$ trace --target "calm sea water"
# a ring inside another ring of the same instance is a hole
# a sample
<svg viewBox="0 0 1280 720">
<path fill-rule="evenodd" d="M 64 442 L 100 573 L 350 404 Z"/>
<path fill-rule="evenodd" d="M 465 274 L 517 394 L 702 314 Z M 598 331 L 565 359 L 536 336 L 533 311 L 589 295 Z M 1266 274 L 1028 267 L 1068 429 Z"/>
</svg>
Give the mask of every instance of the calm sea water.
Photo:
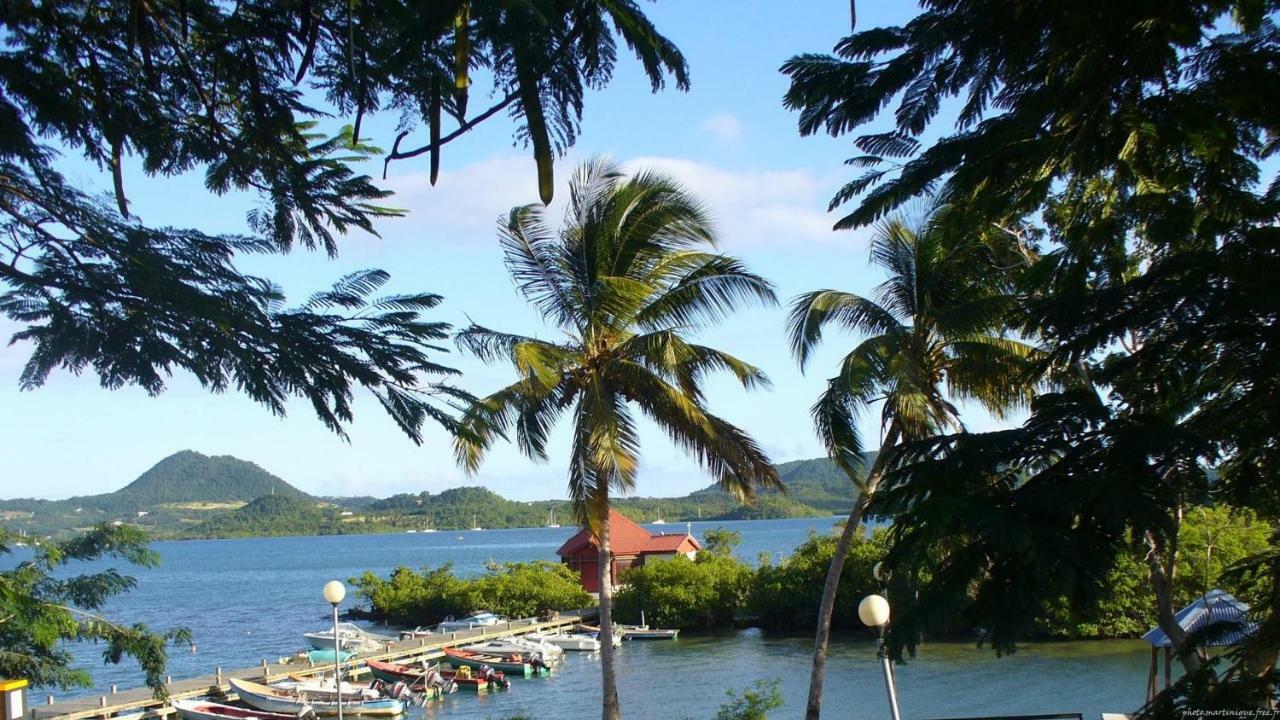
<svg viewBox="0 0 1280 720">
<path fill-rule="evenodd" d="M 320 589 L 328 579 L 346 579 L 368 570 L 385 575 L 398 566 L 438 566 L 450 561 L 461 574 L 481 573 L 487 561 L 555 560 L 554 551 L 574 530 L 541 528 L 476 532 L 169 542 L 154 543 L 164 562 L 160 568 L 136 572 L 137 590 L 112 602 L 106 613 L 119 620 L 145 623 L 157 629 L 186 625 L 196 634 L 196 652 L 174 648 L 169 665 L 174 678 L 211 673 L 215 667 L 244 667 L 292 653 L 305 645 L 300 632 L 324 628 L 330 620 Z M 936 644 L 925 647 L 918 659 L 898 669 L 897 680 L 904 717 L 915 719 L 994 713 L 1015 714 L 1083 712 L 1095 718 L 1103 711 L 1132 711 L 1142 701 L 1148 655 L 1140 641 L 1111 641 L 1028 645 L 1012 656 L 1002 658 L 968 644 Z M 630 718 L 710 718 L 727 692 L 763 679 L 779 679 L 787 704 L 775 717 L 796 717 L 804 707 L 811 639 L 775 637 L 751 630 L 709 637 L 686 636 L 676 642 L 628 643 L 619 651 L 620 694 Z M 511 691 L 480 697 L 459 692 L 418 712 L 429 718 L 500 718 L 520 712 L 538 718 L 591 718 L 599 715 L 598 658 L 572 653 L 562 671 L 550 678 L 516 681 Z M 872 642 L 848 638 L 832 644 L 824 717 L 887 717 L 883 683 Z M 754 562 L 761 552 L 785 556 L 811 532 L 829 532 L 834 519 L 815 519 L 693 523 L 694 534 L 722 525 L 742 532 L 741 558 Z M 100 646 L 77 645 L 72 652 L 95 677 L 94 695 L 113 684 L 128 687 L 140 685 L 140 673 L 132 665 L 102 665 Z M 653 531 L 682 532 L 684 525 L 651 526 Z M 346 606 L 360 602 L 350 592 Z"/>
</svg>

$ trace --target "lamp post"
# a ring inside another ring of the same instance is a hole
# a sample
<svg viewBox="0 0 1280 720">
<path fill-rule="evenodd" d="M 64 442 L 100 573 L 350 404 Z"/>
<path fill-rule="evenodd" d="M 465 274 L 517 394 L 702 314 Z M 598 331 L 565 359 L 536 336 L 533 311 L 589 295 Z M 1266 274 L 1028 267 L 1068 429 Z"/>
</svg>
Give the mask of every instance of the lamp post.
<svg viewBox="0 0 1280 720">
<path fill-rule="evenodd" d="M 325 600 L 330 603 L 333 609 L 333 628 L 335 659 L 335 688 L 338 720 L 342 720 L 341 655 L 341 645 L 338 627 L 338 606 L 345 597 L 345 586 L 339 580 L 332 580 L 323 587 L 323 595 Z"/>
<path fill-rule="evenodd" d="M 861 621 L 867 626 L 878 630 L 878 637 L 877 644 L 878 656 L 882 663 L 892 720 L 901 720 L 892 673 L 891 663 L 885 648 L 884 635 L 890 619 L 890 607 L 888 601 L 881 595 L 874 594 L 866 597 L 861 601 L 858 607 L 858 615 Z"/>
</svg>

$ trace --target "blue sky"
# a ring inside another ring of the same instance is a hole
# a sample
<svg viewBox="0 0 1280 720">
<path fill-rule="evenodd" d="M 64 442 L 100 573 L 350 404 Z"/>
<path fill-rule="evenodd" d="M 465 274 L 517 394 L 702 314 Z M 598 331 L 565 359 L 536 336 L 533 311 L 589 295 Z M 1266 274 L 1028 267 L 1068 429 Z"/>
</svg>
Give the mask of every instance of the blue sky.
<svg viewBox="0 0 1280 720">
<path fill-rule="evenodd" d="M 848 29 L 848 0 L 803 3 L 763 2 L 673 2 L 644 4 L 653 21 L 684 51 L 692 69 L 692 91 L 652 93 L 634 61 L 621 61 L 610 88 L 589 95 L 579 143 L 556 167 L 561 191 L 574 162 L 593 154 L 608 154 L 633 167 L 656 167 L 673 173 L 704 199 L 718 223 L 723 247 L 775 282 L 782 299 L 819 287 L 868 292 L 881 279 L 867 265 L 865 231 L 832 233 L 826 201 L 853 172 L 840 163 L 855 152 L 847 140 L 798 137 L 794 115 L 780 105 L 787 84 L 777 68 L 794 53 L 828 51 Z M 421 448 L 405 439 L 370 396 L 358 396 L 349 444 L 326 430 L 300 402 L 282 419 L 236 394 L 210 395 L 187 376 L 176 375 L 163 395 L 155 399 L 136 389 L 102 390 L 94 377 L 56 374 L 44 389 L 19 393 L 16 381 L 28 348 L 0 347 L 0 433 L 7 451 L 0 496 L 62 497 L 116 490 L 167 454 L 186 448 L 250 459 L 306 491 L 323 494 L 393 494 L 480 483 L 511 498 L 563 498 L 567 441 L 563 431 L 552 442 L 550 463 L 532 464 L 510 447 L 498 446 L 475 479 L 454 467 L 446 434 L 433 428 Z M 513 206 L 538 199 L 533 161 L 523 149 L 513 147 L 510 121 L 499 117 L 445 148 L 439 184 L 427 184 L 425 159 L 395 163 L 385 185 L 397 193 L 390 204 L 409 210 L 407 217 L 378 223 L 380 238 L 362 235 L 346 237 L 336 261 L 314 252 L 247 260 L 242 267 L 278 281 L 295 300 L 355 269 L 379 266 L 393 274 L 391 291 L 434 290 L 447 298 L 432 317 L 461 325 L 469 318 L 487 326 L 531 334 L 550 332 L 516 294 L 503 268 L 494 229 L 497 217 Z M 806 412 L 851 338 L 835 335 L 803 376 L 788 355 L 783 334 L 784 307 L 746 312 L 700 337 L 766 369 L 774 383 L 773 391 L 746 394 L 727 381 L 713 382 L 709 396 L 713 409 L 754 433 L 777 462 L 820 455 Z M 136 170 L 126 178 L 133 209 L 149 224 L 189 225 L 212 231 L 242 231 L 250 197 L 211 197 L 198 175 L 168 179 L 148 178 Z M 640 495 L 679 495 L 708 484 L 707 478 L 654 428 L 644 426 Z M 509 367 L 485 365 L 456 353 L 444 360 L 464 371 L 461 385 L 485 394 L 513 377 Z M 859 3 L 860 27 L 903 22 L 915 5 L 898 0 Z M 386 148 L 394 136 L 392 117 L 366 123 L 366 134 Z M 92 188 L 109 186 L 94 168 L 69 162 L 71 176 Z M 994 424 L 976 410 L 964 417 L 972 429 Z M 874 416 L 863 422 L 868 438 L 875 438 L 878 424 Z M 367 170 L 380 175 L 380 161 Z"/>
</svg>

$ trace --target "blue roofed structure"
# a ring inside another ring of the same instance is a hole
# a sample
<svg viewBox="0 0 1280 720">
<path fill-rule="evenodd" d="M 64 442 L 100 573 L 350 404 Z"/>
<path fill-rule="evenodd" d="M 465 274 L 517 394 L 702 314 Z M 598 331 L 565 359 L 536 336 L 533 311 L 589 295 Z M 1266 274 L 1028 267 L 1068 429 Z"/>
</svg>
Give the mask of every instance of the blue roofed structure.
<svg viewBox="0 0 1280 720">
<path fill-rule="evenodd" d="M 1228 646 L 1238 644 L 1256 631 L 1258 622 L 1249 618 L 1249 606 L 1221 589 L 1214 589 L 1199 597 L 1195 601 L 1178 611 L 1175 616 L 1178 623 L 1187 633 L 1191 634 L 1218 623 L 1224 623 L 1220 629 L 1210 631 L 1210 635 L 1205 638 L 1203 645 L 1214 647 Z M 1145 633 L 1142 638 L 1154 648 L 1172 646 L 1168 636 L 1158 626 Z"/>
</svg>

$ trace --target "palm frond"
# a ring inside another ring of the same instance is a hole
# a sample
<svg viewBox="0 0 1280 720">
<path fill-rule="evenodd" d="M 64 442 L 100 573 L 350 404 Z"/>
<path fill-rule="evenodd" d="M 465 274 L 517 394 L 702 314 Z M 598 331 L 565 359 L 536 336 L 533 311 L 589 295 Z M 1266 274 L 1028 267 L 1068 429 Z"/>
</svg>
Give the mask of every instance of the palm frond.
<svg viewBox="0 0 1280 720">
<path fill-rule="evenodd" d="M 743 262 L 728 256 L 698 253 L 693 255 L 682 255 L 679 260 L 669 259 L 660 266 L 651 268 L 651 274 L 665 282 L 664 290 L 653 298 L 649 304 L 636 313 L 635 323 L 646 330 L 695 326 L 702 323 L 716 323 L 750 302 L 769 307 L 776 305 L 777 299 L 771 282 L 749 270 Z M 679 276 L 673 282 L 666 279 L 672 275 Z"/>
<path fill-rule="evenodd" d="M 803 370 L 822 339 L 823 328 L 830 323 L 836 323 L 853 332 L 871 335 L 892 334 L 902 332 L 904 327 L 889 311 L 872 301 L 854 294 L 832 290 L 820 290 L 800 295 L 792 301 L 786 325 L 793 355 Z"/>
<path fill-rule="evenodd" d="M 499 233 L 507 267 L 519 291 L 547 317 L 563 327 L 580 319 L 580 311 L 571 298 L 572 282 L 565 271 L 562 249 L 553 230 L 546 224 L 542 205 L 530 205 L 511 209 L 505 224 L 500 224 Z"/>
<path fill-rule="evenodd" d="M 749 435 L 730 423 L 708 412 L 695 399 L 638 364 L 629 362 L 617 362 L 610 367 L 611 374 L 643 413 L 660 426 L 672 441 L 697 457 L 702 468 L 711 475 L 724 490 L 743 500 L 751 499 L 758 488 L 782 489 L 776 470 L 765 453 Z"/>
</svg>

